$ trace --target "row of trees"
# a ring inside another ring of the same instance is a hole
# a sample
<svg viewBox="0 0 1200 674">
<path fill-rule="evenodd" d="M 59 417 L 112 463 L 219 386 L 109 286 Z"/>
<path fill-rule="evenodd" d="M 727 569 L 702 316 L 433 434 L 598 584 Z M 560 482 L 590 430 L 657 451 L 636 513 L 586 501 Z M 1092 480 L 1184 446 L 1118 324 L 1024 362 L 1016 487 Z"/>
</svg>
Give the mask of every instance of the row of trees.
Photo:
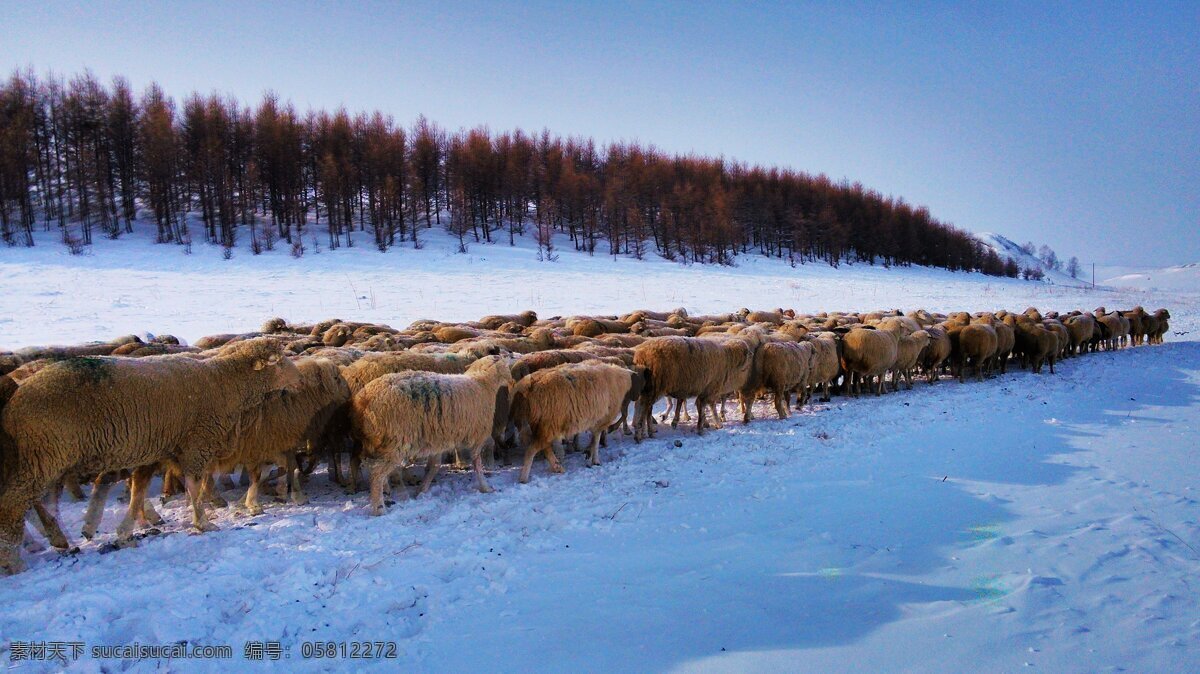
<svg viewBox="0 0 1200 674">
<path fill-rule="evenodd" d="M 57 229 L 64 244 L 89 245 L 96 231 L 115 239 L 142 222 L 153 223 L 158 241 L 190 244 L 194 236 L 229 249 L 246 240 L 255 254 L 282 241 L 302 251 L 303 239 L 318 233 L 333 247 L 355 245 L 354 232 L 366 232 L 379 251 L 404 242 L 419 248 L 423 229 L 440 225 L 457 237 L 463 251 L 470 242 L 508 241 L 531 232 L 546 255 L 553 255 L 554 235 L 564 235 L 577 250 L 642 257 L 652 252 L 674 260 L 731 263 L 738 254 L 754 253 L 798 262 L 919 264 L 1017 277 L 1021 270 L 964 232 L 935 218 L 925 209 L 851 183 L 787 169 L 754 166 L 718 158 L 672 155 L 638 142 L 599 146 L 591 140 L 520 131 L 496 133 L 484 128 L 450 132 L 423 118 L 406 128 L 384 114 L 313 111 L 302 114 L 270 93 L 253 108 L 227 97 L 191 95 L 179 104 L 153 84 L 137 97 L 122 77 L 105 86 L 89 73 L 67 80 L 18 72 L 0 87 L 0 234 L 8 244 L 34 245 L 34 228 Z"/>
<path fill-rule="evenodd" d="M 1036 258 L 1049 269 L 1060 271 L 1064 271 L 1064 263 L 1053 249 L 1044 244 L 1039 247 L 1031 241 L 1020 246 L 1021 251 L 1028 255 Z M 1082 269 L 1077 257 L 1073 256 L 1066 262 L 1065 271 L 1073 278 L 1077 278 Z"/>
</svg>

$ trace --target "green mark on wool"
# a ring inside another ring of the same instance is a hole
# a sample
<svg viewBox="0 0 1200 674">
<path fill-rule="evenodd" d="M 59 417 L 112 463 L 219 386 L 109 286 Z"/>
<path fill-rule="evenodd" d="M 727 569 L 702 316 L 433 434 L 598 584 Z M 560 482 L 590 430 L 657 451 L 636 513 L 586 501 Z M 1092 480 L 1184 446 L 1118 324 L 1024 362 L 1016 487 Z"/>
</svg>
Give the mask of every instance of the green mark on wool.
<svg viewBox="0 0 1200 674">
<path fill-rule="evenodd" d="M 98 384 L 112 378 L 112 364 L 104 359 L 93 357 L 73 357 L 61 361 L 63 366 L 92 384 Z"/>
<path fill-rule="evenodd" d="M 427 413 L 432 412 L 435 404 L 440 415 L 442 407 L 442 391 L 436 382 L 426 379 L 419 380 L 411 380 L 407 389 L 408 396 L 416 403 L 422 405 Z"/>
</svg>

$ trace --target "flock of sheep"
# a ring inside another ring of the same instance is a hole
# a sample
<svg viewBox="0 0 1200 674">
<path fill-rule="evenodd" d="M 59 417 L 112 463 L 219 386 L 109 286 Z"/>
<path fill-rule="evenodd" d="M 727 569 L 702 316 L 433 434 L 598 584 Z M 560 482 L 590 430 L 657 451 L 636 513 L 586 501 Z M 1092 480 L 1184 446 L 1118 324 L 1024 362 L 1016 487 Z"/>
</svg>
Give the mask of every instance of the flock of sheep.
<svg viewBox="0 0 1200 674">
<path fill-rule="evenodd" d="M 62 491 L 82 500 L 81 480 L 93 482 L 82 534 L 95 537 L 111 485 L 127 479 L 130 505 L 117 530 L 117 542 L 129 544 L 136 529 L 162 521 L 146 498 L 151 479 L 161 473 L 164 496 L 185 490 L 196 529 L 211 530 L 205 504 L 225 505 L 220 490 L 235 488 L 230 475 L 240 467 L 247 510 L 260 514 L 259 487 L 273 480 L 280 496 L 304 503 L 303 484 L 319 462 L 326 462 L 330 479 L 354 491 L 366 467 L 372 514 L 382 514 L 385 489 L 405 490 L 410 465 L 425 463 L 419 492 L 427 491 L 444 460 L 471 463 L 479 490 L 490 491 L 484 469 L 515 447 L 525 448 L 519 481 L 527 482 L 536 456 L 544 454 L 551 472 L 563 472 L 558 453 L 587 437 L 587 464 L 596 465 L 607 434 L 622 430 L 639 441 L 673 413 L 672 428 L 693 399 L 697 433 L 722 426 L 728 400 L 736 397 L 742 420 L 750 422 L 754 400 L 769 393 L 780 419 L 819 390 L 823 398 L 911 387 L 918 373 L 932 383 L 947 372 L 961 379 L 1005 372 L 1011 359 L 1038 372 L 1056 360 L 1097 350 L 1161 342 L 1171 316 L 1164 308 L 1151 314 L 1138 307 L 1130 311 L 987 313 L 876 312 L 799 315 L 785 309 L 690 317 L 682 308 L 671 312 L 638 311 L 624 316 L 539 319 L 533 311 L 455 324 L 422 319 L 402 331 L 382 325 L 331 320 L 310 326 L 272 318 L 257 333 L 210 335 L 187 347 L 169 335 L 0 353 L 0 572 L 23 570 L 22 544 L 33 544 L 26 519 L 59 550 L 70 547 L 56 516 Z M 666 396 L 669 412 L 655 419 L 653 405 Z"/>
</svg>

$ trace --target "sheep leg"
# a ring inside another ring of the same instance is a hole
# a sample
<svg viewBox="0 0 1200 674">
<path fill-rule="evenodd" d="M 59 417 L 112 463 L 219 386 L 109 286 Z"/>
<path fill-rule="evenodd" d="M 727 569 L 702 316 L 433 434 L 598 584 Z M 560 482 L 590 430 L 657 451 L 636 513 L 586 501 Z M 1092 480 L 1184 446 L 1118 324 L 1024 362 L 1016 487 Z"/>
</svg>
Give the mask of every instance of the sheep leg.
<svg viewBox="0 0 1200 674">
<path fill-rule="evenodd" d="M 213 478 L 211 473 L 205 473 L 200 483 L 200 491 L 201 497 L 215 507 L 223 508 L 228 506 L 228 502 L 220 493 Z M 247 474 L 247 471 L 243 465 L 243 474 Z"/>
<path fill-rule="evenodd" d="M 379 516 L 384 514 L 383 490 L 394 467 L 393 463 L 386 459 L 368 460 L 368 467 L 370 478 L 370 515 Z M 406 493 L 402 488 L 401 493 Z"/>
<path fill-rule="evenodd" d="M 436 454 L 428 458 L 424 476 L 416 496 L 420 496 L 428 491 L 440 467 L 442 460 L 441 455 Z"/>
<path fill-rule="evenodd" d="M 697 422 L 696 427 L 697 435 L 703 436 L 706 425 L 705 410 L 707 402 L 702 397 L 697 397 L 696 401 L 697 415 Z"/>
<path fill-rule="evenodd" d="M 308 498 L 303 489 L 303 479 L 302 471 L 298 464 L 296 454 L 293 452 L 287 454 L 287 465 L 288 475 L 291 481 L 291 500 L 294 505 L 303 505 L 308 502 Z"/>
<path fill-rule="evenodd" d="M 675 404 L 674 415 L 671 425 L 672 429 L 677 429 L 679 423 L 681 411 L 685 408 L 685 400 L 678 398 L 672 398 Z"/>
<path fill-rule="evenodd" d="M 83 501 L 85 498 L 81 488 L 78 476 L 72 473 L 63 477 L 63 487 L 70 497 L 76 502 Z"/>
<path fill-rule="evenodd" d="M 335 443 L 330 443 L 328 450 L 327 464 L 328 468 L 327 475 L 331 483 L 345 487 L 346 483 L 342 474 L 340 462 L 340 454 Z"/>
<path fill-rule="evenodd" d="M 23 541 L 22 545 L 27 552 L 34 553 L 42 552 L 46 549 L 34 535 L 26 524 L 23 531 Z M 32 518 L 33 514 L 31 513 L 26 516 Z"/>
<path fill-rule="evenodd" d="M 243 466 L 243 474 L 250 474 L 250 482 L 244 500 L 244 506 L 251 515 L 261 515 L 264 511 L 258 500 L 258 496 L 261 479 L 261 466 L 257 464 Z"/>
<path fill-rule="evenodd" d="M 109 492 L 114 483 L 114 479 L 105 479 L 110 478 L 110 474 L 101 474 L 94 481 L 85 516 L 82 531 L 83 537 L 89 540 L 93 538 L 101 521 Z"/>
<path fill-rule="evenodd" d="M 560 461 L 555 451 L 552 444 L 546 444 L 544 450 L 549 466 L 550 473 L 560 474 L 566 472 Z"/>
<path fill-rule="evenodd" d="M 43 503 L 39 501 L 35 501 L 33 506 L 39 520 L 46 533 L 47 539 L 53 547 L 61 551 L 70 548 L 70 543 L 61 528 L 55 516 L 47 509 Z"/>
<path fill-rule="evenodd" d="M 534 459 L 541 451 L 541 446 L 531 443 L 526 449 L 521 471 L 519 477 L 519 482 L 523 484 L 528 483 L 532 465 Z"/>
<path fill-rule="evenodd" d="M 349 465 L 350 473 L 350 493 L 357 493 L 358 489 L 358 483 L 361 471 L 361 447 L 357 444 L 351 449 Z"/>
<path fill-rule="evenodd" d="M 482 493 L 491 493 L 493 490 L 488 483 L 485 477 L 482 454 L 479 452 L 475 452 L 472 462 L 478 490 Z"/>
<path fill-rule="evenodd" d="M 779 419 L 784 419 L 788 418 L 788 410 L 790 393 L 780 388 L 776 388 L 774 392 L 775 406 Z"/>
<path fill-rule="evenodd" d="M 185 487 L 192 510 L 192 525 L 199 532 L 217 531 L 218 527 L 209 521 L 205 512 L 204 495 L 205 474 L 198 478 L 191 474 L 184 474 Z"/>
<path fill-rule="evenodd" d="M 600 426 L 592 430 L 592 436 L 588 452 L 589 453 L 587 465 L 590 467 L 600 465 L 598 444 L 604 430 L 604 426 Z"/>
</svg>

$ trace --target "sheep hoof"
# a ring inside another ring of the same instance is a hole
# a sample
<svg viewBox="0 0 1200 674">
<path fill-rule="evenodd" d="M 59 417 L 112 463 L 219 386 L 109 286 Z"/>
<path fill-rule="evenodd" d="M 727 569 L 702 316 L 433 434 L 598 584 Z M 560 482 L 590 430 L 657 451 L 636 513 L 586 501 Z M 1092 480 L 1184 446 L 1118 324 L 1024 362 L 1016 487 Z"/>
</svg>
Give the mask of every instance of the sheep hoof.
<svg viewBox="0 0 1200 674">
<path fill-rule="evenodd" d="M 264 509 L 260 506 L 255 506 L 247 509 L 248 514 L 252 516 L 258 516 L 264 514 Z"/>
<path fill-rule="evenodd" d="M 295 495 L 291 500 L 292 504 L 299 506 L 305 505 L 310 501 L 306 495 L 300 494 L 302 495 Z"/>
<path fill-rule="evenodd" d="M 198 534 L 211 532 L 215 532 L 220 530 L 218 526 L 210 522 L 199 523 L 193 524 L 193 534 Z"/>
<path fill-rule="evenodd" d="M 485 494 L 494 492 L 494 489 L 489 486 L 480 486 L 479 489 L 480 492 Z"/>
</svg>

